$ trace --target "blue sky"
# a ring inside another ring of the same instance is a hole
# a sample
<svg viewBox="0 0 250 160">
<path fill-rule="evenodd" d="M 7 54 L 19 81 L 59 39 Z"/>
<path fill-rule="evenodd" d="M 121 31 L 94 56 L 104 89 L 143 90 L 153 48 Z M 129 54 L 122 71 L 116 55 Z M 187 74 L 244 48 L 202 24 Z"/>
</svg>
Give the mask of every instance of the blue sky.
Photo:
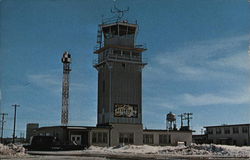
<svg viewBox="0 0 250 160">
<path fill-rule="evenodd" d="M 177 114 L 188 112 L 193 112 L 192 128 L 199 132 L 202 126 L 239 123 L 250 123 L 250 59 L 248 53 L 250 34 L 250 4 L 245 0 L 125 0 L 115 2 L 121 8 L 131 7 L 126 16 L 129 20 L 137 20 L 140 28 L 136 44 L 146 43 L 148 50 L 143 53 L 148 63 L 143 72 L 143 124 L 148 128 L 165 128 L 165 114 L 171 111 Z M 5 136 L 11 136 L 13 123 L 13 109 L 11 105 L 16 103 L 21 105 L 17 112 L 17 135 L 25 131 L 26 123 L 37 122 L 40 126 L 53 125 L 60 125 L 62 66 L 60 60 L 65 49 L 71 52 L 73 60 L 71 76 L 70 107 L 70 125 L 89 125 L 94 126 L 96 122 L 97 98 L 97 72 L 92 66 L 92 62 L 95 57 L 92 50 L 96 44 L 97 30 L 98 25 L 101 21 L 101 15 L 111 16 L 110 10 L 114 3 L 113 0 L 0 0 L 0 69 L 1 111 L 10 114 L 6 117 Z M 178 118 L 178 127 L 180 122 Z"/>
</svg>

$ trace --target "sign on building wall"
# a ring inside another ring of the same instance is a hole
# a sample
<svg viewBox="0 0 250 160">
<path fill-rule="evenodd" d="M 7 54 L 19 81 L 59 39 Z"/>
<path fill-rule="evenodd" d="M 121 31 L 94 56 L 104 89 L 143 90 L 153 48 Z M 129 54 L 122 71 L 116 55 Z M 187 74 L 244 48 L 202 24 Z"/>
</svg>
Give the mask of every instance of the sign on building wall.
<svg viewBox="0 0 250 160">
<path fill-rule="evenodd" d="M 138 116 L 138 105 L 132 104 L 114 104 L 114 116 L 117 117 L 122 117 L 133 118 L 137 118 Z"/>
</svg>

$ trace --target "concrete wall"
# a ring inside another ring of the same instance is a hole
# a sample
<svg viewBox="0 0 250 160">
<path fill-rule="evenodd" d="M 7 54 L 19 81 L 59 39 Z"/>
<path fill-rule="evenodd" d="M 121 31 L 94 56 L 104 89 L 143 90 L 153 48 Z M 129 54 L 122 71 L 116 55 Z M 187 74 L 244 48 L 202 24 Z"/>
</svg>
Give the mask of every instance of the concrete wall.
<svg viewBox="0 0 250 160">
<path fill-rule="evenodd" d="M 142 74 L 141 70 L 142 70 L 141 64 L 135 64 L 123 62 L 111 62 L 105 63 L 98 69 L 98 124 L 120 123 L 141 124 L 142 122 L 142 82 Z M 133 104 L 138 106 L 138 117 L 134 118 L 118 117 L 114 117 L 114 104 Z"/>
<path fill-rule="evenodd" d="M 192 132 L 190 131 L 175 131 L 159 130 L 143 130 L 143 134 L 153 134 L 154 141 L 153 141 L 154 143 L 150 145 L 177 145 L 179 141 L 180 142 L 184 142 L 186 145 L 190 145 L 192 142 Z M 170 143 L 168 144 L 160 144 L 159 137 L 159 135 L 168 135 L 168 138 L 170 134 Z"/>
<path fill-rule="evenodd" d="M 142 125 L 130 124 L 112 124 L 111 137 L 111 146 L 116 146 L 120 144 L 119 141 L 119 134 L 122 133 L 133 133 L 134 137 L 134 143 L 132 144 L 138 145 L 142 145 L 143 143 L 143 130 Z"/>
</svg>

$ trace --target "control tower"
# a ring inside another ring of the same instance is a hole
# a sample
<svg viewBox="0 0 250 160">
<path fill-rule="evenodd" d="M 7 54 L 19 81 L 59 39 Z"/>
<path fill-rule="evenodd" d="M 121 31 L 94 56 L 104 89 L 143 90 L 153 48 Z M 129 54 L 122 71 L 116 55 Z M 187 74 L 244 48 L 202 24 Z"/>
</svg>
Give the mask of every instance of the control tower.
<svg viewBox="0 0 250 160">
<path fill-rule="evenodd" d="M 136 36 L 138 32 L 138 23 L 130 23 L 126 20 L 117 19 L 115 22 L 103 22 L 99 27 L 97 40 L 98 46 L 94 53 L 98 55 L 98 59 L 95 61 L 94 66 L 98 72 L 98 125 L 115 124 L 142 124 L 142 69 L 147 64 L 143 61 L 142 54 L 146 49 L 144 45 L 136 45 Z"/>
<path fill-rule="evenodd" d="M 94 62 L 93 66 L 98 70 L 98 101 L 97 122 L 97 126 L 112 126 L 111 136 L 116 138 L 111 139 L 111 145 L 122 143 L 138 144 L 142 144 L 142 134 L 143 130 L 142 123 L 142 69 L 146 64 L 143 60 L 143 53 L 146 49 L 144 45 L 136 45 L 136 38 L 138 31 L 138 26 L 137 22 L 131 23 L 126 20 L 122 20 L 124 10 L 120 10 L 115 7 L 112 12 L 118 15 L 114 21 L 104 21 L 99 26 L 97 41 L 98 45 L 94 52 L 99 57 Z M 131 140 L 124 142 L 123 140 L 127 138 Z"/>
</svg>

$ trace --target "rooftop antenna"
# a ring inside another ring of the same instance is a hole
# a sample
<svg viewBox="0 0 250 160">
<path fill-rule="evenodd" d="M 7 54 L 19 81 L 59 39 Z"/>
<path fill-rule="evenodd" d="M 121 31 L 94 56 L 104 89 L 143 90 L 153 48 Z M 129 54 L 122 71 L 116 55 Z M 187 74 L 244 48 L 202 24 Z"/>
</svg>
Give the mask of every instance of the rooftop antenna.
<svg viewBox="0 0 250 160">
<path fill-rule="evenodd" d="M 123 10 L 118 8 L 117 8 L 115 4 L 114 3 L 114 7 L 111 9 L 111 13 L 113 13 L 117 15 L 115 16 L 117 19 L 117 21 L 121 20 L 121 19 L 124 15 L 125 12 L 129 11 L 129 7 L 126 7 L 128 8 Z"/>
</svg>

